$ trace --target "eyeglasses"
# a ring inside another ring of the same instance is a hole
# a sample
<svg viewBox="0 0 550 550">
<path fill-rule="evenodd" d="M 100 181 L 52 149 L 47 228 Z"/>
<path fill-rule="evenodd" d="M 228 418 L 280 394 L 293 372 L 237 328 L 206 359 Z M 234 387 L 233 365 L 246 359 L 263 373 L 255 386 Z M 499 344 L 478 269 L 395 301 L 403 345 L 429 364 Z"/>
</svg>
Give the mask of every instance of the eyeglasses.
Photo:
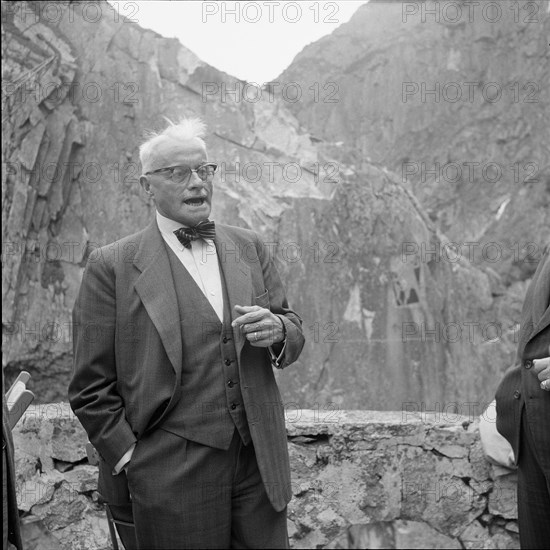
<svg viewBox="0 0 550 550">
<path fill-rule="evenodd" d="M 171 171 L 171 178 L 174 183 L 182 183 L 188 180 L 192 173 L 196 173 L 199 178 L 203 181 L 210 181 L 219 167 L 216 163 L 206 163 L 194 169 L 186 165 L 182 165 L 171 167 L 162 168 L 148 172 L 144 175 L 159 173 L 165 171 Z"/>
</svg>

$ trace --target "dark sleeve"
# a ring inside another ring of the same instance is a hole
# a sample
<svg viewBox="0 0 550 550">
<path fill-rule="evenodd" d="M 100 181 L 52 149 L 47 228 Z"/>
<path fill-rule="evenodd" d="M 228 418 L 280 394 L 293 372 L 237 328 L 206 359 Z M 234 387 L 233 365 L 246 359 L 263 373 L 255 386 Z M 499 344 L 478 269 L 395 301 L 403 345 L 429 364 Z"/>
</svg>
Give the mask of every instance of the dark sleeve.
<svg viewBox="0 0 550 550">
<path fill-rule="evenodd" d="M 279 316 L 283 322 L 286 334 L 286 344 L 284 356 L 280 364 L 281 369 L 286 367 L 297 360 L 303 348 L 305 341 L 302 329 L 302 320 L 297 313 L 290 309 L 287 299 L 284 287 L 282 282 L 271 251 L 260 239 L 256 234 L 256 248 L 261 264 L 265 286 L 269 292 L 270 310 L 275 314 Z M 275 353 L 280 351 L 273 345 Z"/>
<path fill-rule="evenodd" d="M 112 468 L 137 439 L 126 419 L 123 400 L 117 391 L 117 374 L 115 358 L 115 332 L 116 312 L 115 273 L 113 268 L 107 264 L 100 248 L 89 259 L 73 311 L 73 349 L 74 353 L 73 374 L 69 387 L 69 399 L 71 406 L 87 433 L 91 443 Z"/>
</svg>

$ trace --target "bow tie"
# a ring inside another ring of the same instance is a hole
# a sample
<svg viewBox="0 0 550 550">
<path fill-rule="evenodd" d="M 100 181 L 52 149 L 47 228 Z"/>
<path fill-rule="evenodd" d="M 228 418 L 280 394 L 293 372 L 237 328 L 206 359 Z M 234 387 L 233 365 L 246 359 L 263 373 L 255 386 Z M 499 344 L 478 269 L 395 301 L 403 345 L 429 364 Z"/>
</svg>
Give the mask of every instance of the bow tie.
<svg viewBox="0 0 550 550">
<path fill-rule="evenodd" d="M 215 235 L 215 225 L 213 221 L 205 220 L 190 228 L 180 228 L 174 231 L 174 233 L 180 242 L 186 248 L 190 249 L 192 241 L 200 238 L 205 239 L 214 239 Z"/>
</svg>

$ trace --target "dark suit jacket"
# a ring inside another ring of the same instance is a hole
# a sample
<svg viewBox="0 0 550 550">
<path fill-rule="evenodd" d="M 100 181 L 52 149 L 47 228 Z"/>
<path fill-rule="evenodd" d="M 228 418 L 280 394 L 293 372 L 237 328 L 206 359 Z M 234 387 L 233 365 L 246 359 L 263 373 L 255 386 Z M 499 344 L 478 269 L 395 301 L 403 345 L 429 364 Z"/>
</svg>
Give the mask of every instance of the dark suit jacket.
<svg viewBox="0 0 550 550">
<path fill-rule="evenodd" d="M 518 452 L 521 434 L 521 417 L 524 407 L 527 421 L 529 425 L 537 454 L 546 472 L 550 472 L 550 429 L 548 423 L 550 416 L 550 392 L 541 389 L 539 380 L 530 365 L 531 360 L 550 356 L 550 253 L 547 247 L 528 289 L 523 307 L 516 365 L 506 373 L 496 393 L 497 421 L 497 430 L 512 444 L 517 464 L 521 459 Z"/>
<path fill-rule="evenodd" d="M 100 456 L 100 483 L 108 501 L 124 501 L 119 490 L 121 484 L 126 485 L 125 475 L 111 476 L 110 472 L 126 451 L 148 431 L 160 425 L 170 409 L 181 399 L 193 399 L 193 395 L 181 394 L 182 348 L 178 304 L 165 243 L 154 220 L 145 230 L 100 249 L 90 256 L 73 312 L 74 332 L 74 373 L 69 388 L 70 403 Z M 274 508 L 281 511 L 291 497 L 289 464 L 283 408 L 267 349 L 252 347 L 236 327 L 234 335 L 241 381 L 250 390 L 242 394 L 261 475 Z M 232 318 L 237 318 L 233 305 L 254 305 L 254 297 L 269 291 L 270 311 L 281 316 L 287 332 L 287 343 L 282 368 L 297 360 L 304 343 L 300 318 L 289 308 L 284 289 L 271 255 L 255 233 L 241 228 L 217 224 L 215 243 L 226 283 Z"/>
</svg>

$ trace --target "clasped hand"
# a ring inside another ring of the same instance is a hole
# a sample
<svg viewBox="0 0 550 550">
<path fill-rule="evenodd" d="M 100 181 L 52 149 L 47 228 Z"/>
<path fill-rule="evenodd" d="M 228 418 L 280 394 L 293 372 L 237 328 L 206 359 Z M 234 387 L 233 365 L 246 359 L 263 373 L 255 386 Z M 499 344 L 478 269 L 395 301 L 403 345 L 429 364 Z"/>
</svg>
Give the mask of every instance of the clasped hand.
<svg viewBox="0 0 550 550">
<path fill-rule="evenodd" d="M 259 347 L 267 347 L 282 341 L 284 337 L 283 321 L 269 310 L 256 305 L 250 306 L 242 306 L 236 305 L 235 310 L 241 315 L 232 322 L 232 327 L 239 327 L 240 331 L 245 336 L 252 346 Z"/>
</svg>

